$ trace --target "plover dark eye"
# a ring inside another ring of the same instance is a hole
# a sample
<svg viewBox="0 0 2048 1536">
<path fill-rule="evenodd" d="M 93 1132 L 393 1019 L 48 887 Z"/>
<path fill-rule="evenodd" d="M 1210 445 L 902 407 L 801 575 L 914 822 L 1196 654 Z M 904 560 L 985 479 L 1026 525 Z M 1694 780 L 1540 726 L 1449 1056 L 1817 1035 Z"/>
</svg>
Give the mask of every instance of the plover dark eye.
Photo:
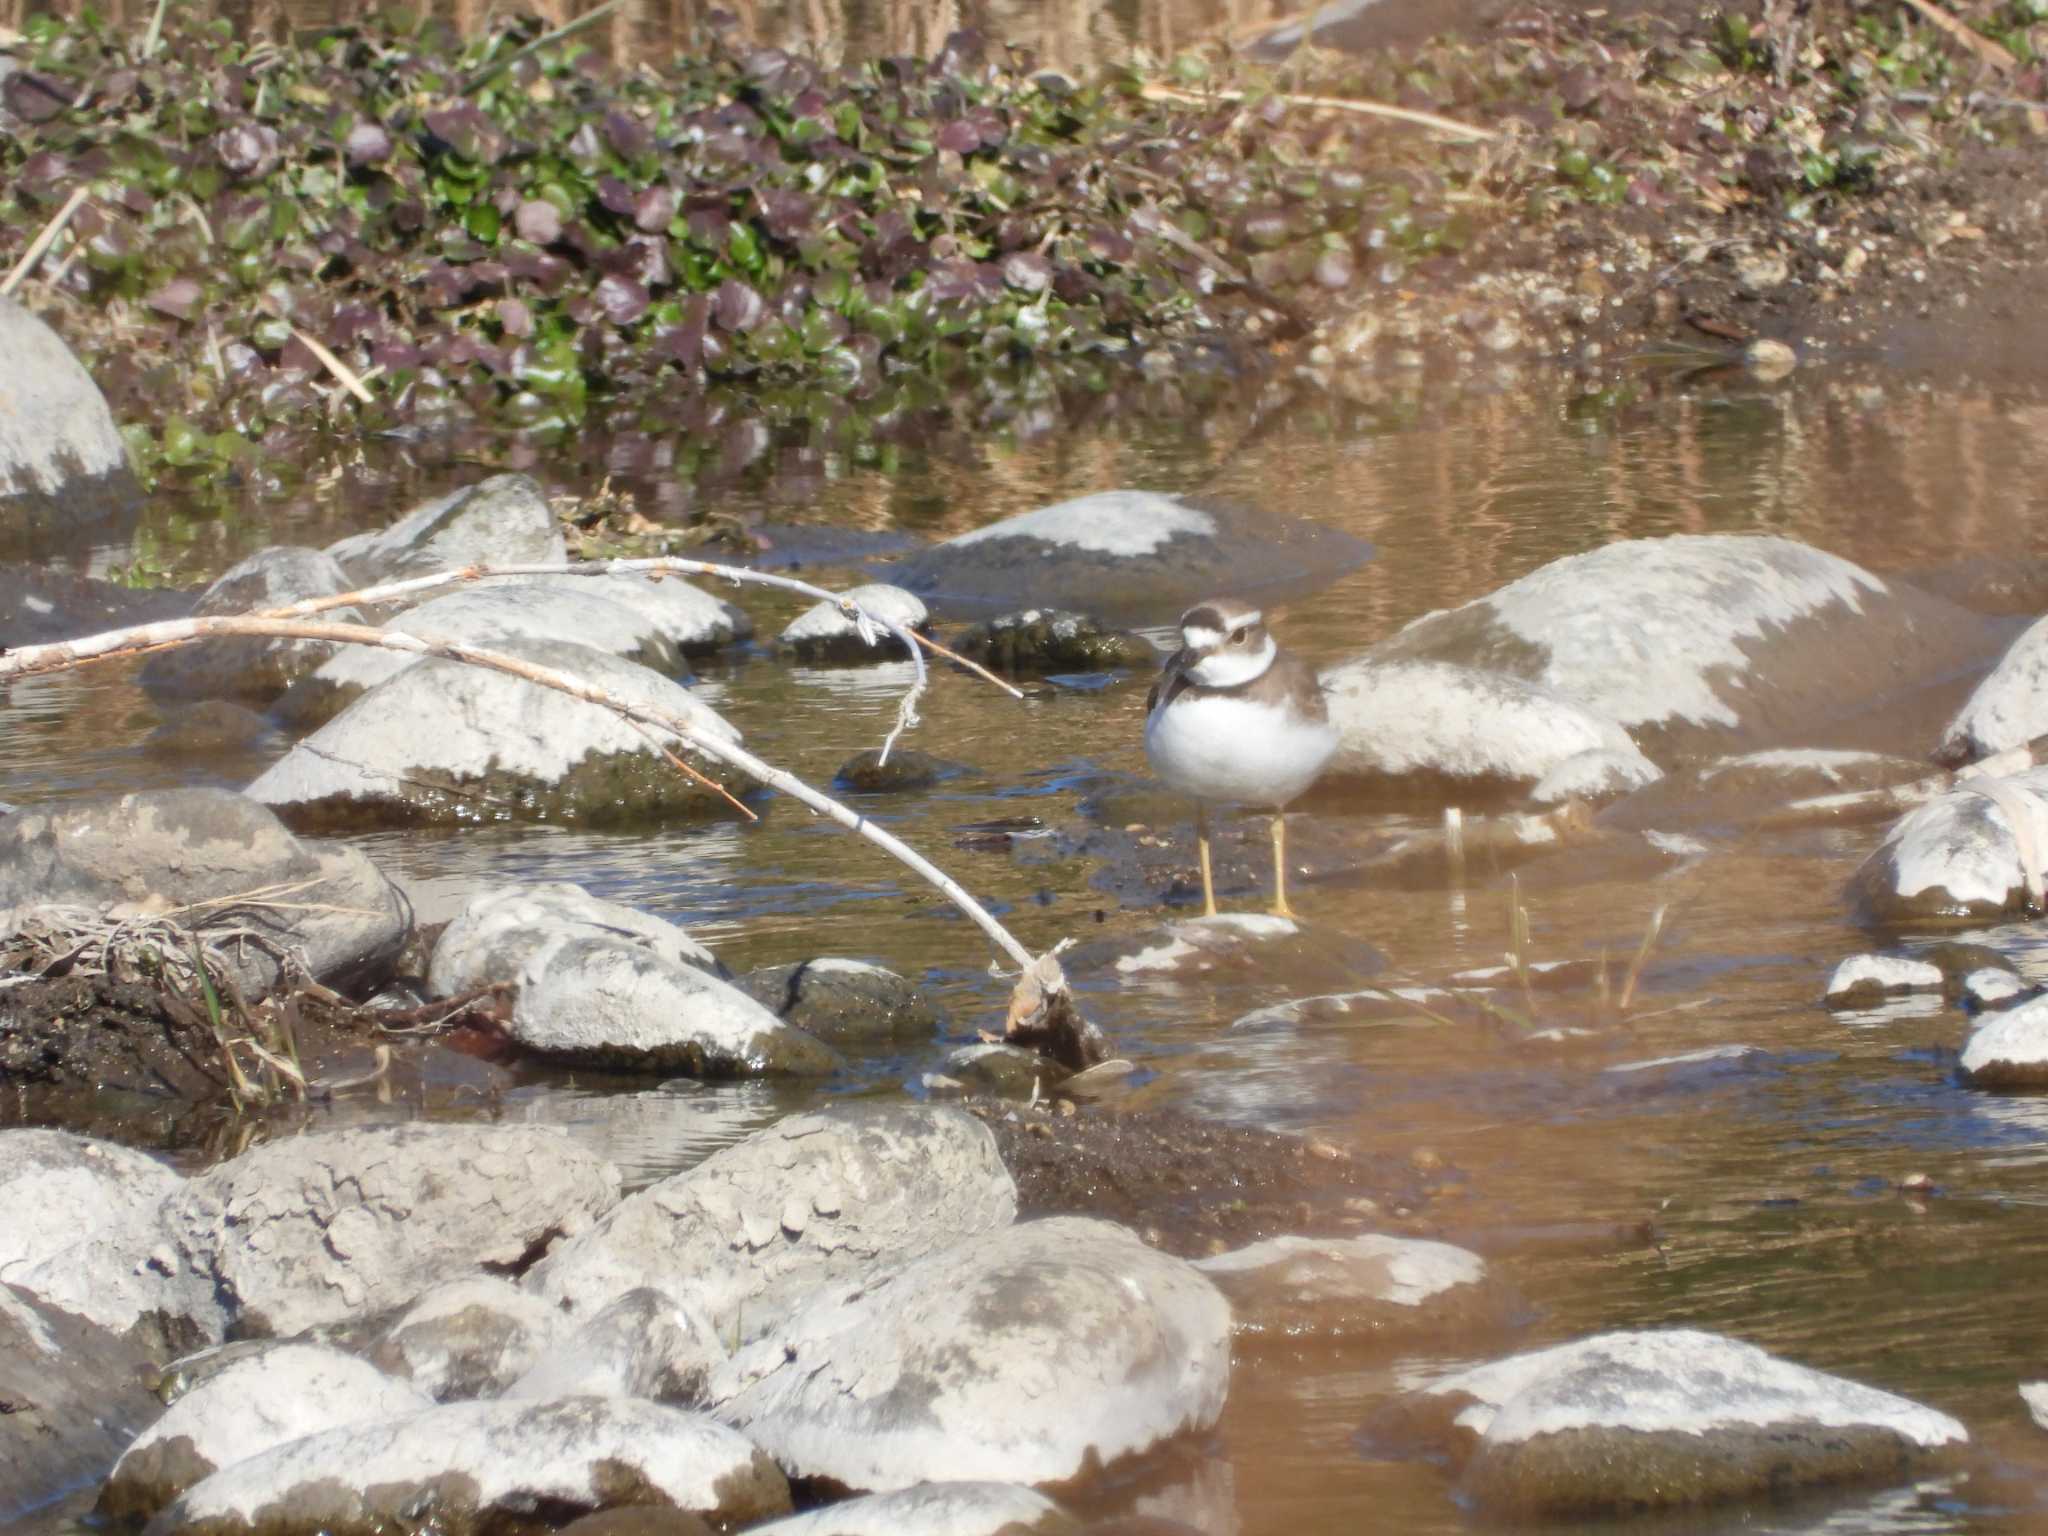
<svg viewBox="0 0 2048 1536">
<path fill-rule="evenodd" d="M 1248 630 L 1246 626 L 1239 626 L 1231 631 L 1229 638 L 1232 644 L 1242 644 L 1247 638 Z"/>
</svg>

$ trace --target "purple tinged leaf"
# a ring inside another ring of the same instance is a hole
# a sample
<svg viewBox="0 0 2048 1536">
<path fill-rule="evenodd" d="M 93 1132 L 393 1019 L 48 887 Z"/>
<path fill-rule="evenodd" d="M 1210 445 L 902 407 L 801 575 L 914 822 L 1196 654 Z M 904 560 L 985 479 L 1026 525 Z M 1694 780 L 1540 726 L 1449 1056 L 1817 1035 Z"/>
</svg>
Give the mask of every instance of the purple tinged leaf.
<svg viewBox="0 0 2048 1536">
<path fill-rule="evenodd" d="M 636 280 L 620 275 L 609 275 L 600 280 L 592 295 L 614 325 L 621 327 L 629 326 L 639 320 L 649 307 L 650 299 L 647 289 Z"/>
<path fill-rule="evenodd" d="M 345 143 L 345 156 L 347 164 L 354 168 L 379 164 L 388 159 L 393 151 L 393 141 L 388 131 L 379 124 L 372 122 L 359 122 L 350 130 Z"/>
<path fill-rule="evenodd" d="M 41 151 L 29 157 L 22 165 L 18 183 L 21 188 L 37 193 L 42 193 L 56 188 L 69 181 L 72 175 L 72 166 L 65 156 L 49 151 Z"/>
<path fill-rule="evenodd" d="M 561 238 L 563 225 L 560 211 L 551 203 L 537 199 L 521 202 L 514 215 L 514 228 L 519 237 L 535 245 L 544 246 L 552 244 Z"/>
<path fill-rule="evenodd" d="M 1045 256 L 1034 251 L 1017 251 L 1002 258 L 1001 269 L 1004 280 L 1009 286 L 1022 292 L 1035 295 L 1043 292 L 1052 284 L 1052 265 Z"/>
<path fill-rule="evenodd" d="M 203 295 L 200 284 L 190 277 L 177 277 L 164 284 L 145 299 L 145 303 L 153 310 L 181 321 L 188 319 Z"/>
<path fill-rule="evenodd" d="M 732 221 L 725 212 L 712 208 L 692 208 L 686 216 L 691 237 L 700 244 L 720 249 L 726 245 Z"/>
<path fill-rule="evenodd" d="M 223 167 L 238 178 L 255 179 L 268 174 L 282 158 L 281 142 L 275 130 L 264 124 L 243 122 L 224 129 L 214 137 L 213 145 L 216 156 Z"/>
<path fill-rule="evenodd" d="M 603 122 L 605 138 L 618 155 L 626 159 L 633 159 L 650 151 L 653 146 L 653 136 L 649 129 L 635 117 L 624 111 L 615 109 L 606 113 Z"/>
<path fill-rule="evenodd" d="M 72 87 L 48 76 L 22 70 L 10 74 L 0 81 L 0 104 L 17 117 L 29 123 L 45 123 L 63 112 L 74 100 Z"/>
<path fill-rule="evenodd" d="M 942 125 L 934 138 L 938 148 L 963 155 L 972 153 L 980 148 L 982 142 L 980 132 L 974 124 L 962 119 L 955 119 Z"/>
<path fill-rule="evenodd" d="M 632 216 L 635 226 L 645 232 L 652 234 L 664 232 L 675 217 L 677 205 L 676 193 L 669 187 L 664 185 L 646 188 L 635 198 Z"/>
<path fill-rule="evenodd" d="M 728 332 L 744 332 L 752 330 L 765 317 L 766 305 L 759 293 L 750 286 L 735 279 L 728 279 L 720 284 L 714 295 L 714 315 L 718 325 Z"/>
<path fill-rule="evenodd" d="M 597 184 L 598 201 L 607 211 L 617 215 L 631 217 L 635 211 L 636 195 L 634 189 L 618 177 L 607 175 L 599 178 Z"/>
</svg>

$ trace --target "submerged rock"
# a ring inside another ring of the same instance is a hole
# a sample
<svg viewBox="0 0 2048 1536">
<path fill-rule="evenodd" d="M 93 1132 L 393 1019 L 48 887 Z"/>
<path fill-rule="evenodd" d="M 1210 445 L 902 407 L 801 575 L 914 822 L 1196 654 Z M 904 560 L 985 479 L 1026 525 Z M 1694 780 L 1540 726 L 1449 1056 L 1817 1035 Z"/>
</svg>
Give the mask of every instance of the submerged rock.
<svg viewBox="0 0 2048 1536">
<path fill-rule="evenodd" d="M 1958 1062 L 1961 1073 L 1970 1086 L 1985 1088 L 2031 1088 L 2048 1086 L 2048 998 L 2038 998 L 1984 1017 L 1965 1042 Z"/>
<path fill-rule="evenodd" d="M 11 559 L 43 557 L 60 548 L 75 548 L 94 537 L 113 539 L 131 522 L 142 495 L 129 466 L 126 448 L 99 387 L 53 330 L 12 298 L 0 294 L 0 553 Z"/>
<path fill-rule="evenodd" d="M 144 687 L 154 693 L 267 702 L 341 650 L 355 650 L 330 641 L 252 637 L 212 638 L 150 656 L 139 674 Z M 289 546 L 270 546 L 249 555 L 213 582 L 199 598 L 192 614 L 199 617 L 236 616 L 348 592 L 353 585 L 338 563 L 321 550 Z M 312 616 L 317 623 L 360 624 L 363 618 L 357 609 L 345 606 Z"/>
<path fill-rule="evenodd" d="M 1697 766 L 1679 769 L 1602 811 L 1597 822 L 1602 829 L 1623 831 L 1737 829 L 1754 825 L 1796 802 L 1847 793 L 1888 788 L 1927 777 L 1927 764 L 1913 759 L 1871 752 L 1776 749 L 1719 758 Z"/>
<path fill-rule="evenodd" d="M 497 1395 L 527 1372 L 554 1338 L 561 1325 L 559 1314 L 511 1281 L 495 1275 L 476 1274 L 437 1284 L 420 1294 L 384 1334 L 370 1354 L 373 1363 L 440 1402 Z"/>
<path fill-rule="evenodd" d="M 1628 788 L 1655 780 L 1659 773 L 1618 723 L 1555 691 L 1510 675 L 1437 661 L 1383 661 L 1369 655 L 1323 670 L 1322 679 L 1331 719 L 1339 732 L 1339 749 L 1325 772 L 1326 781 L 1398 782 L 1407 789 L 1428 785 L 1447 793 L 1526 788 L 1586 753 L 1604 753 L 1610 764 L 1608 776 Z"/>
<path fill-rule="evenodd" d="M 683 1406 L 699 1406 L 711 1400 L 714 1378 L 726 1364 L 726 1352 L 703 1318 L 659 1290 L 643 1287 L 625 1292 L 569 1333 L 558 1337 L 504 1393 L 505 1397 L 551 1399 L 587 1395 L 637 1397 Z"/>
<path fill-rule="evenodd" d="M 1016 1217 L 1016 1191 L 986 1126 L 959 1110 L 927 1106 L 851 1106 L 788 1118 L 629 1198 L 592 1229 L 557 1247 L 530 1272 L 525 1283 L 575 1315 L 588 1315 L 637 1286 L 655 1287 L 704 1317 L 720 1340 L 755 1338 L 778 1324 L 797 1300 L 823 1285 L 866 1274 L 1005 1227 Z"/>
<path fill-rule="evenodd" d="M 1946 726 L 1934 752 L 1937 760 L 1947 766 L 1958 766 L 2028 742 L 2048 732 L 2048 619 L 2042 619 L 2019 635 Z"/>
<path fill-rule="evenodd" d="M 354 1356 L 325 1345 L 282 1342 L 236 1360 L 185 1393 L 123 1452 L 99 1498 L 97 1514 L 115 1520 L 143 1521 L 220 1468 L 305 1436 L 352 1424 L 407 1416 L 433 1406 L 429 1396 Z"/>
<path fill-rule="evenodd" d="M 739 1435 L 703 1416 L 635 1399 L 580 1397 L 551 1402 L 509 1401 L 449 1404 L 412 1415 L 348 1426 L 301 1438 L 228 1466 L 192 1487 L 150 1529 L 278 1536 L 379 1536 L 417 1523 L 419 1511 L 432 1510 L 434 1528 L 451 1536 L 478 1536 L 545 1509 L 554 1519 L 628 1498 L 637 1503 L 667 1505 L 735 1527 L 789 1510 L 788 1484 L 769 1458 Z"/>
<path fill-rule="evenodd" d="M 660 748 L 689 752 L 677 735 L 659 727 L 634 725 L 600 706 L 495 670 L 432 658 L 421 661 L 367 691 L 248 786 L 249 795 L 303 820 L 338 824 L 457 823 L 513 817 L 588 822 L 695 813 L 724 805 L 723 799 L 676 769 Z M 494 649 L 599 686 L 634 704 L 666 711 L 712 739 L 737 742 L 740 733 L 687 690 L 659 673 L 585 645 L 559 640 L 505 641 Z M 716 779 L 722 770 L 700 758 L 698 769 Z"/>
<path fill-rule="evenodd" d="M 870 748 L 856 754 L 841 765 L 835 776 L 835 788 L 863 793 L 902 793 L 930 787 L 958 770 L 956 766 L 921 750 L 898 746 L 890 751 L 885 762 L 880 749 Z"/>
<path fill-rule="evenodd" d="M 152 755 L 168 757 L 202 757 L 253 753 L 282 744 L 282 738 L 270 720 L 245 706 L 214 698 L 169 711 L 162 722 L 145 737 L 145 749 Z"/>
<path fill-rule="evenodd" d="M 1383 970 L 1386 958 L 1378 950 L 1350 936 L 1303 926 L 1295 920 L 1265 913 L 1223 913 L 1216 916 L 1175 919 L 1131 941 L 1078 948 L 1066 969 L 1080 975 L 1104 961 L 1120 980 L 1177 984 L 1210 976 L 1249 972 L 1286 974 L 1292 987 L 1334 990 Z"/>
<path fill-rule="evenodd" d="M 1239 1333 L 1271 1342 L 1292 1339 L 1393 1341 L 1462 1326 L 1498 1325 L 1506 1320 L 1510 1302 L 1503 1288 L 1491 1280 L 1481 1256 L 1441 1242 L 1368 1233 L 1357 1237 L 1282 1236 L 1194 1262 L 1230 1300 Z"/>
<path fill-rule="evenodd" d="M 567 558 L 566 542 L 541 487 L 525 475 L 505 473 L 430 500 L 386 528 L 347 537 L 327 547 L 357 584 L 379 583 L 461 567 L 562 562 Z"/>
<path fill-rule="evenodd" d="M 1992 644 L 1990 622 L 1910 587 L 1886 582 L 1846 560 L 1785 539 L 1742 535 L 1683 535 L 1621 542 L 1550 563 L 1487 597 L 1419 619 L 1365 653 L 1371 662 L 1436 661 L 1507 673 L 1556 692 L 1624 728 L 1648 757 L 1667 766 L 1675 759 L 1728 750 L 1736 743 L 1809 738 L 1815 726 L 1875 707 L 1889 694 L 1952 673 Z"/>
<path fill-rule="evenodd" d="M 778 648 L 808 663 L 832 662 L 899 661 L 906 658 L 901 641 L 877 624 L 872 645 L 862 634 L 857 620 L 835 603 L 821 599 L 785 627 L 777 639 Z M 916 631 L 928 630 L 930 615 L 924 600 L 901 588 L 883 582 L 854 587 L 845 594 L 876 619 L 897 623 Z"/>
<path fill-rule="evenodd" d="M 1528 791 L 1530 801 L 1539 806 L 1560 806 L 1571 801 L 1601 803 L 1621 797 L 1657 781 L 1663 773 L 1632 747 L 1627 751 L 1596 749 L 1575 753 L 1551 766 Z"/>
<path fill-rule="evenodd" d="M 1157 668 L 1162 657 L 1155 647 L 1141 636 L 1107 626 L 1092 615 L 1060 609 L 1032 608 L 995 617 L 973 626 L 951 640 L 951 649 L 1002 674 L 1098 672 L 1126 669 L 1149 673 Z"/>
<path fill-rule="evenodd" d="M 946 1477 L 1060 1481 L 1213 1424 L 1221 1412 L 1229 1373 L 1230 1309 L 1208 1280 L 1186 1262 L 1150 1249 L 1125 1228 L 1084 1218 L 1054 1217 L 997 1231 L 894 1270 L 823 1290 L 766 1340 L 734 1361 L 739 1391 L 717 1410 L 770 1452 L 792 1475 L 828 1478 L 851 1489 L 888 1491 Z"/>
<path fill-rule="evenodd" d="M 1938 992 L 1944 990 L 1944 974 L 1939 966 L 1907 957 L 1869 954 L 1852 956 L 1840 962 L 1830 976 L 1823 995 L 1832 1007 L 1865 1008 L 1887 996 L 1913 992 Z"/>
<path fill-rule="evenodd" d="M 480 1265 L 521 1265 L 553 1238 L 580 1232 L 618 1200 L 619 1172 L 556 1131 L 525 1126 L 417 1123 L 310 1134 L 262 1145 L 186 1182 L 163 1216 L 176 1260 L 212 1282 L 238 1336 L 286 1335 L 406 1305 L 433 1284 L 474 1273 Z"/>
<path fill-rule="evenodd" d="M 1084 1528 L 1043 1494 L 1018 1484 L 998 1482 L 927 1482 L 896 1491 L 851 1499 L 755 1528 L 747 1536 L 1080 1536 Z"/>
<path fill-rule="evenodd" d="M 2003 779 L 1973 779 L 1902 816 L 1851 878 L 1851 890 L 1866 911 L 1880 921 L 1981 918 L 2023 913 L 2039 905 L 2029 887 L 2037 889 L 2048 852 L 2048 768 L 2036 768 Z"/>
<path fill-rule="evenodd" d="M 890 970 L 861 961 L 823 957 L 799 963 L 759 968 L 740 980 L 739 987 L 784 1022 L 838 1047 L 891 1042 L 928 1040 L 941 1026 L 941 1015 L 916 984 Z"/>
<path fill-rule="evenodd" d="M 367 856 L 350 846 L 299 839 L 264 805 L 227 789 L 194 788 L 151 790 L 19 811 L 0 822 L 0 911 L 50 904 L 84 907 L 96 913 L 126 916 L 201 907 L 198 930 L 252 928 L 299 956 L 315 979 L 334 987 L 368 986 L 384 979 L 411 930 L 410 905 Z M 267 995 L 280 981 L 281 962 L 268 945 L 233 945 L 227 960 L 244 995 L 252 1001 Z"/>
<path fill-rule="evenodd" d="M 1206 498 L 1125 489 L 1099 493 L 1022 513 L 952 539 L 902 560 L 891 572 L 898 582 L 948 613 L 995 612 L 1041 604 L 1098 615 L 1111 623 L 1166 623 L 1193 602 L 1223 590 L 1254 599 L 1321 588 L 1371 558 L 1371 544 L 1307 521 L 1274 517 Z"/>
<path fill-rule="evenodd" d="M 1958 1421 L 1909 1400 L 1774 1358 L 1752 1345 L 1704 1332 L 1678 1329 L 1606 1334 L 1460 1371 L 1423 1391 L 1466 1461 L 1463 1483 L 1476 1506 L 1487 1515 L 1506 1518 L 1593 1518 L 1663 1506 L 1704 1504 L 1822 1484 L 1904 1479 L 1928 1453 L 1965 1442 L 1968 1434 Z"/>
<path fill-rule="evenodd" d="M 1011 1098 L 1030 1098 L 1041 1094 L 1071 1075 L 1071 1070 L 1036 1051 L 1002 1043 L 978 1042 L 959 1047 L 944 1058 L 943 1075 L 960 1086 L 953 1091 L 988 1093 Z"/>
</svg>

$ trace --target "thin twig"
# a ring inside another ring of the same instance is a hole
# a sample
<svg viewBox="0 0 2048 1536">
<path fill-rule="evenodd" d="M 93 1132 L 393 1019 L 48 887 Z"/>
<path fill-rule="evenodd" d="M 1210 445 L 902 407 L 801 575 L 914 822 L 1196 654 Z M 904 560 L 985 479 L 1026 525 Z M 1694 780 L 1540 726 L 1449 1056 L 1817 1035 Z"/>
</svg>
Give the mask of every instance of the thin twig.
<svg viewBox="0 0 2048 1536">
<path fill-rule="evenodd" d="M 170 0 L 157 0 L 150 23 L 141 46 L 141 57 L 148 58 L 153 56 L 160 43 L 165 18 Z"/>
<path fill-rule="evenodd" d="M 1979 33 L 1957 18 L 1926 0 L 1904 0 L 1905 4 L 1929 23 L 1974 52 L 1982 59 L 2007 73 L 2016 68 L 2018 61 L 2012 53 L 1996 40 Z"/>
<path fill-rule="evenodd" d="M 1292 107 L 1345 112 L 1402 121 L 1467 140 L 1484 141 L 1500 137 L 1495 131 L 1471 125 L 1430 112 L 1362 99 L 1320 96 L 1277 91 L 1260 96 L 1235 89 L 1199 93 L 1157 84 L 1143 86 L 1141 93 L 1145 99 L 1203 106 L 1215 101 L 1242 103 L 1272 98 Z"/>
<path fill-rule="evenodd" d="M 291 333 L 308 349 L 331 375 L 361 403 L 373 403 L 373 398 L 360 377 L 320 340 L 295 325 Z"/>
<path fill-rule="evenodd" d="M 588 28 L 617 8 L 624 0 L 605 0 L 605 3 L 536 39 L 502 58 L 488 63 L 474 72 L 457 87 L 457 94 L 467 96 L 501 73 L 531 56 Z"/>
<path fill-rule="evenodd" d="M 41 230 L 14 267 L 0 283 L 0 297 L 11 296 L 32 271 L 66 226 L 78 208 L 90 194 L 90 185 L 81 185 L 74 190 L 55 216 Z"/>
</svg>

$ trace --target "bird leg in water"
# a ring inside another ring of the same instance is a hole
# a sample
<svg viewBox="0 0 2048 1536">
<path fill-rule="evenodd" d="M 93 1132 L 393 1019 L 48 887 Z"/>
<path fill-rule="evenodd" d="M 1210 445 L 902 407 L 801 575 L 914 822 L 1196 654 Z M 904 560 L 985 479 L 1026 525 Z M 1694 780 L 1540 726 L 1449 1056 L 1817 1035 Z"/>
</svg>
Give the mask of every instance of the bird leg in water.
<svg viewBox="0 0 2048 1536">
<path fill-rule="evenodd" d="M 1204 898 L 1204 917 L 1214 917 L 1218 915 L 1213 884 L 1211 854 L 1205 805 L 1198 800 L 1196 822 L 1199 864 Z"/>
<path fill-rule="evenodd" d="M 1292 920 L 1296 916 L 1287 902 L 1285 888 L 1285 821 L 1283 812 L 1275 809 L 1271 818 L 1271 834 L 1274 862 L 1274 901 L 1272 909 L 1273 915 Z"/>
</svg>

